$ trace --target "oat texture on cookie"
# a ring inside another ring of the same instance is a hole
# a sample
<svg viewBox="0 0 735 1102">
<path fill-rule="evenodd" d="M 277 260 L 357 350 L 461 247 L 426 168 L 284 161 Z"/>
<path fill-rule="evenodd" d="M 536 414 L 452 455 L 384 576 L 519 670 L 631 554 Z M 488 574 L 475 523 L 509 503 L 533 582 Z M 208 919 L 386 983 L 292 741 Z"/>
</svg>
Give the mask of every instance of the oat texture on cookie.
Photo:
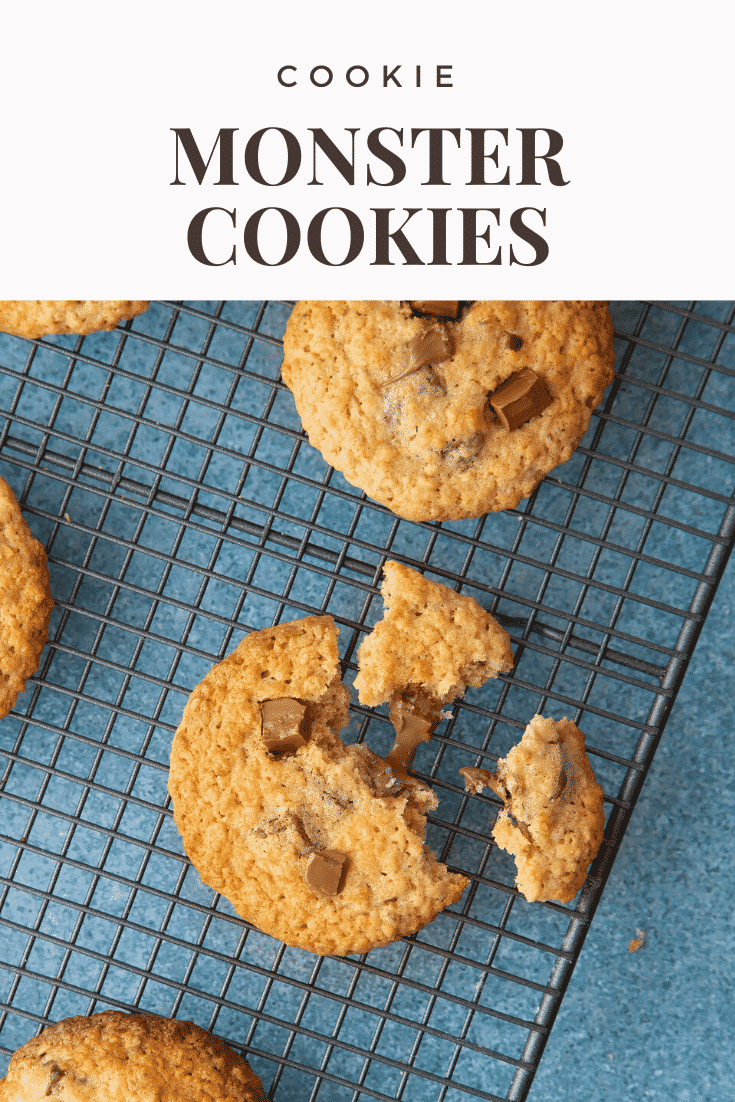
<svg viewBox="0 0 735 1102">
<path fill-rule="evenodd" d="M 385 614 L 361 645 L 358 654 L 359 671 L 355 683 L 361 704 L 373 706 L 392 700 L 411 685 L 436 696 L 439 705 L 447 704 L 463 695 L 468 686 L 476 687 L 512 668 L 513 659 L 508 632 L 470 596 L 456 593 L 440 583 L 434 582 L 404 564 L 389 560 L 384 566 L 381 590 Z"/>
<path fill-rule="evenodd" d="M 521 740 L 498 765 L 494 773 L 478 768 L 462 768 L 467 789 L 476 792 L 487 786 L 493 789 L 504 803 L 492 832 L 496 843 L 514 856 L 517 868 L 516 885 L 528 901 L 558 900 L 563 903 L 569 902 L 583 886 L 589 866 L 597 855 L 604 833 L 603 790 L 596 780 L 586 752 L 584 735 L 573 722 L 535 716 L 526 728 Z"/>
<path fill-rule="evenodd" d="M 7 715 L 14 705 L 19 693 L 24 691 L 27 678 L 37 671 L 42 650 L 48 638 L 49 619 L 53 604 L 51 596 L 46 555 L 42 546 L 31 534 L 10 486 L 0 477 L 0 717 Z"/>
<path fill-rule="evenodd" d="M 113 330 L 120 322 L 129 320 L 147 309 L 150 302 L 139 300 L 0 300 L 0 331 L 13 335 L 31 339 L 53 334 L 73 334 L 84 335 L 103 330 Z"/>
<path fill-rule="evenodd" d="M 263 931 L 290 944 L 316 953 L 342 955 L 386 944 L 419 929 L 462 894 L 467 879 L 448 870 L 424 844 L 425 814 L 438 803 L 430 789 L 415 779 L 386 794 L 381 784 L 385 763 L 365 745 L 343 745 L 338 733 L 348 722 L 349 691 L 341 684 L 336 625 L 327 617 L 311 617 L 252 633 L 223 661 L 213 668 L 191 695 L 172 745 L 169 787 L 173 800 L 174 816 L 188 854 L 205 882 L 228 898 L 240 915 Z"/>
<path fill-rule="evenodd" d="M 293 392 L 297 408 L 311 444 L 352 483 L 401 516 L 413 521 L 461 519 L 512 507 L 531 494 L 545 474 L 570 458 L 613 376 L 613 326 L 605 302 L 478 301 L 474 302 L 411 301 L 300 301 L 293 310 L 284 339 L 283 379 Z"/>
<path fill-rule="evenodd" d="M 62 1020 L 23 1045 L 11 1059 L 6 1077 L 0 1080 L 0 1102 L 41 1102 L 48 1097 L 63 1102 L 194 1102 L 268 1102 L 260 1080 L 245 1059 L 220 1040 L 195 1024 L 148 1014 L 108 1011 L 87 1017 L 78 1016 Z"/>
</svg>

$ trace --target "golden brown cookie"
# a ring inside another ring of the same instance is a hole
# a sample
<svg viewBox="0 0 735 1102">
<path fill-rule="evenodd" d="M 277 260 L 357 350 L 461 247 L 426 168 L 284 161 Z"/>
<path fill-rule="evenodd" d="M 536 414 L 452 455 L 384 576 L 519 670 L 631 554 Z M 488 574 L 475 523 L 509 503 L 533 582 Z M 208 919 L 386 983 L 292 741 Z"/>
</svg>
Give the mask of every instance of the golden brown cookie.
<svg viewBox="0 0 735 1102">
<path fill-rule="evenodd" d="M 446 704 L 463 695 L 468 686 L 478 687 L 487 680 L 511 669 L 513 660 L 508 633 L 471 597 L 459 594 L 398 562 L 388 560 L 385 564 L 381 593 L 385 608 L 384 618 L 363 641 L 358 653 L 359 672 L 354 681 L 362 703 L 373 707 L 391 699 L 410 685 L 434 692 L 441 704 Z"/>
<path fill-rule="evenodd" d="M 40 1102 L 48 1097 L 63 1102 L 267 1102 L 261 1083 L 244 1058 L 220 1040 L 194 1024 L 148 1014 L 108 1011 L 90 1017 L 70 1017 L 48 1028 L 20 1048 L 11 1059 L 7 1076 L 0 1081 L 0 1102 Z"/>
<path fill-rule="evenodd" d="M 112 330 L 122 321 L 130 319 L 148 309 L 149 301 L 81 300 L 26 300 L 10 301 L 0 300 L 0 331 L 26 338 L 36 338 L 50 334 L 75 334 L 84 335 L 103 330 Z"/>
<path fill-rule="evenodd" d="M 9 485 L 0 477 L 0 719 L 13 708 L 18 694 L 25 690 L 26 679 L 37 670 L 42 650 L 48 638 L 49 619 L 52 608 L 46 553 L 41 545 L 31 534 Z"/>
<path fill-rule="evenodd" d="M 548 471 L 569 460 L 613 376 L 613 329 L 607 305 L 601 302 L 436 302 L 422 301 L 300 301 L 294 307 L 285 335 L 282 377 L 291 390 L 310 443 L 354 484 L 399 515 L 413 521 L 459 519 L 512 507 L 530 494 Z"/>
<path fill-rule="evenodd" d="M 213 668 L 191 695 L 173 743 L 169 787 L 184 847 L 206 883 L 228 897 L 240 915 L 271 936 L 316 953 L 344 955 L 384 945 L 421 928 L 442 909 L 459 898 L 468 881 L 439 863 L 424 843 L 425 813 L 438 804 L 431 790 L 415 778 L 406 776 L 400 784 L 384 785 L 385 762 L 364 745 L 344 746 L 336 733 L 347 724 L 349 692 L 341 683 L 336 628 L 330 616 L 307 618 L 249 634 L 230 656 Z"/>
<path fill-rule="evenodd" d="M 495 774 L 483 769 L 469 768 L 462 770 L 468 790 L 478 792 L 485 786 L 490 786 L 505 803 L 492 832 L 497 845 L 514 856 L 517 868 L 516 886 L 529 902 L 556 899 L 563 903 L 569 902 L 584 884 L 589 866 L 597 854 L 604 834 L 603 791 L 597 782 L 586 752 L 584 734 L 568 719 L 557 721 L 536 715 L 526 728 L 521 740 L 498 765 Z"/>
</svg>

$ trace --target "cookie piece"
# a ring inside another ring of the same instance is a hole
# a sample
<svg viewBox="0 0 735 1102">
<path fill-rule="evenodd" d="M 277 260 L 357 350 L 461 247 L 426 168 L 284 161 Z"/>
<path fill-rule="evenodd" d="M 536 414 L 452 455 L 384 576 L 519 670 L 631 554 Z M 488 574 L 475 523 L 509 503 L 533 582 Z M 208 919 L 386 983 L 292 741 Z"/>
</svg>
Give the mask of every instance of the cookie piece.
<svg viewBox="0 0 735 1102">
<path fill-rule="evenodd" d="M 569 460 L 613 376 L 613 329 L 607 305 L 601 302 L 478 302 L 463 304 L 417 301 L 300 301 L 294 307 L 284 338 L 283 380 L 291 389 L 310 443 L 348 480 L 400 516 L 413 521 L 460 519 L 513 507 L 530 494 L 548 471 Z M 493 396 L 525 371 L 533 372 L 521 388 L 534 399 L 508 420 L 493 407 Z"/>
<path fill-rule="evenodd" d="M 384 618 L 363 641 L 358 652 L 358 674 L 354 681 L 362 704 L 375 706 L 389 700 L 394 701 L 409 685 L 435 694 L 440 704 L 446 704 L 463 695 L 468 686 L 479 687 L 487 680 L 512 669 L 513 659 L 508 632 L 470 596 L 458 594 L 442 584 L 431 581 L 408 566 L 389 560 L 384 566 L 381 593 L 385 608 Z"/>
<path fill-rule="evenodd" d="M 336 732 L 348 723 L 349 691 L 341 684 L 336 628 L 331 616 L 307 618 L 249 634 L 229 656 L 212 669 L 190 696 L 172 746 L 169 790 L 186 851 L 205 882 L 226 896 L 244 919 L 288 944 L 317 953 L 343 955 L 384 945 L 419 929 L 462 894 L 467 881 L 440 864 L 424 843 L 425 813 L 438 804 L 430 789 L 414 778 L 387 794 L 380 794 L 384 761 L 364 745 L 344 746 Z M 286 702 L 273 709 L 260 707 L 271 701 Z M 280 713 L 283 727 L 274 729 Z M 298 706 L 306 706 L 305 721 Z"/>
<path fill-rule="evenodd" d="M 85 335 L 102 330 L 112 330 L 122 321 L 128 320 L 145 311 L 149 305 L 149 301 L 81 300 L 26 300 L 10 301 L 0 300 L 0 331 L 26 338 L 36 338 L 51 334 L 74 334 Z"/>
<path fill-rule="evenodd" d="M 8 714 L 15 704 L 17 696 L 25 690 L 26 679 L 37 671 L 42 650 L 48 639 L 49 618 L 53 605 L 50 590 L 46 553 L 42 546 L 30 533 L 11 487 L 0 477 L 0 719 Z"/>
<path fill-rule="evenodd" d="M 145 1014 L 108 1011 L 88 1017 L 70 1017 L 48 1028 L 20 1048 L 11 1059 L 6 1078 L 0 1081 L 0 1102 L 41 1102 L 48 1097 L 64 1102 L 202 1102 L 267 1102 L 262 1084 L 245 1059 L 220 1040 L 192 1023 Z"/>
<path fill-rule="evenodd" d="M 521 740 L 498 765 L 495 773 L 480 769 L 462 769 L 467 789 L 476 792 L 489 785 L 504 802 L 491 834 L 499 847 L 514 856 L 517 868 L 516 886 L 529 902 L 551 900 L 569 903 L 584 884 L 589 866 L 596 856 L 604 835 L 603 790 L 596 780 L 586 752 L 584 734 L 569 720 L 556 721 L 536 715 L 526 728 Z"/>
</svg>

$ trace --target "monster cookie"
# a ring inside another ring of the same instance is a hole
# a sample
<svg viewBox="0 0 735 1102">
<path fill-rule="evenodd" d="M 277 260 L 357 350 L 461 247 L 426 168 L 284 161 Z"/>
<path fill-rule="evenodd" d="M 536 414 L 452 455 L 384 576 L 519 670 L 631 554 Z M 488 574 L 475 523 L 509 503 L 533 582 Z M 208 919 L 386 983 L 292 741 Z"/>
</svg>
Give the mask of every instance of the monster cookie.
<svg viewBox="0 0 735 1102">
<path fill-rule="evenodd" d="M 26 338 L 36 338 L 51 334 L 73 334 L 84 335 L 103 330 L 112 330 L 122 321 L 129 320 L 147 309 L 149 301 L 29 300 L 7 301 L 0 300 L 0 331 Z"/>
<path fill-rule="evenodd" d="M 158 1017 L 150 1014 L 108 1011 L 90 1017 L 70 1017 L 48 1028 L 20 1048 L 11 1059 L 6 1079 L 0 1080 L 0 1102 L 41 1102 L 48 1097 L 64 1102 L 248 1102 L 267 1102 L 261 1083 L 244 1058 L 208 1032 L 190 1022 Z"/>
<path fill-rule="evenodd" d="M 311 617 L 249 634 L 230 656 L 213 668 L 191 695 L 172 746 L 169 788 L 184 846 L 204 881 L 229 899 L 239 914 L 263 931 L 292 945 L 323 954 L 362 952 L 418 930 L 461 894 L 468 881 L 440 864 L 424 843 L 425 813 L 438 804 L 430 789 L 406 772 L 400 785 L 387 775 L 386 763 L 364 745 L 343 746 L 337 732 L 347 724 L 349 692 L 341 683 L 336 628 L 331 617 Z"/>
<path fill-rule="evenodd" d="M 487 680 L 511 669 L 513 660 L 508 633 L 472 597 L 459 594 L 398 562 L 387 561 L 383 570 L 384 578 L 381 588 L 385 615 L 363 642 L 358 653 L 359 672 L 355 681 L 361 703 L 374 706 L 389 700 L 396 703 L 408 686 L 433 695 L 439 707 L 463 695 L 468 686 L 478 687 Z"/>
<path fill-rule="evenodd" d="M 42 546 L 30 533 L 11 488 L 0 477 L 0 717 L 7 715 L 14 705 L 18 694 L 24 691 L 26 679 L 37 670 L 42 649 L 48 638 L 48 625 L 53 602 L 51 598 L 46 555 Z"/>
<path fill-rule="evenodd" d="M 480 768 L 461 769 L 467 789 L 478 793 L 485 786 L 491 787 L 504 803 L 493 830 L 493 838 L 500 847 L 514 856 L 517 868 L 516 886 L 528 901 L 558 900 L 563 903 L 569 902 L 584 884 L 588 867 L 597 854 L 604 833 L 603 790 L 597 782 L 587 756 L 583 733 L 569 720 L 556 721 L 536 715 L 526 729 L 521 740 L 498 765 L 495 774 Z"/>
<path fill-rule="evenodd" d="M 473 302 L 418 300 L 409 302 L 303 301 L 296 304 L 285 333 L 282 377 L 292 392 L 310 442 L 355 485 L 399 515 L 413 521 L 459 519 L 516 506 L 552 468 L 568 460 L 579 443 L 613 373 L 612 324 L 606 304 L 598 302 Z"/>
</svg>

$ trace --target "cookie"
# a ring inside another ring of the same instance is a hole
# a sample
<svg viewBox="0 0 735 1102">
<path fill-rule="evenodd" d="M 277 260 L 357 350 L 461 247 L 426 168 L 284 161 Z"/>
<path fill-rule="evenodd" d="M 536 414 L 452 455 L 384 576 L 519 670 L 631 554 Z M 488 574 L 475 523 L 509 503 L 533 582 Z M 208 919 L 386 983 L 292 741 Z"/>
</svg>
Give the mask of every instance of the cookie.
<svg viewBox="0 0 735 1102">
<path fill-rule="evenodd" d="M 478 687 L 487 680 L 511 669 L 513 660 L 508 633 L 471 597 L 457 593 L 398 562 L 388 561 L 384 565 L 381 592 L 385 610 L 384 617 L 362 643 L 358 653 L 358 674 L 354 681 L 361 703 L 372 707 L 393 700 L 410 686 L 433 694 L 442 706 L 463 695 L 468 686 Z"/>
<path fill-rule="evenodd" d="M 604 834 L 603 791 L 597 782 L 586 752 L 584 734 L 569 720 L 556 721 L 536 715 L 526 728 L 521 740 L 498 765 L 495 774 L 483 769 L 467 768 L 461 770 L 468 790 L 476 792 L 489 785 L 503 801 L 504 806 L 497 818 L 492 834 L 499 847 L 514 856 L 517 868 L 516 886 L 529 902 L 551 900 L 569 903 L 584 884 L 589 866 L 597 854 Z"/>
<path fill-rule="evenodd" d="M 337 733 L 348 721 L 349 691 L 341 684 L 336 627 L 330 616 L 307 618 L 249 634 L 228 657 L 212 669 L 191 695 L 173 742 L 169 785 L 175 817 L 186 851 L 205 882 L 228 898 L 240 915 L 266 933 L 314 953 L 341 955 L 366 951 L 416 931 L 461 895 L 468 881 L 448 870 L 424 844 L 425 814 L 438 803 L 430 788 L 407 774 L 400 784 L 386 774 L 386 763 L 365 745 L 344 746 Z"/>
<path fill-rule="evenodd" d="M 149 301 L 32 300 L 6 301 L 0 299 L 0 331 L 26 338 L 36 338 L 51 334 L 72 334 L 85 335 L 102 330 L 112 330 L 122 321 L 128 320 L 145 311 L 149 306 Z"/>
<path fill-rule="evenodd" d="M 311 444 L 352 483 L 402 517 L 414 521 L 461 519 L 512 507 L 530 494 L 548 471 L 569 460 L 613 376 L 613 328 L 605 302 L 457 302 L 417 301 L 301 301 L 293 309 L 284 338 L 283 380 L 293 392 L 297 409 Z"/>
<path fill-rule="evenodd" d="M 0 477 L 0 719 L 13 708 L 18 694 L 25 690 L 26 679 L 37 671 L 42 650 L 48 638 L 49 617 L 54 604 L 51 598 L 46 554 L 42 546 L 31 534 L 9 485 Z"/>
<path fill-rule="evenodd" d="M 7 1076 L 0 1081 L 0 1102 L 40 1102 L 49 1097 L 64 1102 L 212 1102 L 267 1102 L 261 1082 L 244 1059 L 216 1037 L 190 1022 L 159 1017 L 149 1014 L 108 1011 L 90 1017 L 70 1017 L 48 1028 L 20 1048 L 11 1059 Z"/>
</svg>

